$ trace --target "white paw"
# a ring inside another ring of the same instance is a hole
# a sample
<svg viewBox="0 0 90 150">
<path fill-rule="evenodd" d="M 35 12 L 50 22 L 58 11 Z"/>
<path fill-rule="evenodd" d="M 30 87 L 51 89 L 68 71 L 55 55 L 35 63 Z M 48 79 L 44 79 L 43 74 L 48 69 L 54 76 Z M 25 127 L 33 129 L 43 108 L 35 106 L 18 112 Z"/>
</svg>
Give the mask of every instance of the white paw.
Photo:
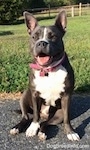
<svg viewBox="0 0 90 150">
<path fill-rule="evenodd" d="M 37 132 L 40 127 L 39 123 L 37 121 L 36 123 L 34 122 L 33 121 L 26 131 L 26 137 L 31 137 L 35 136 Z"/>
<path fill-rule="evenodd" d="M 20 133 L 19 132 L 19 130 L 15 128 L 14 128 L 10 130 L 10 134 L 13 135 Z"/>
<path fill-rule="evenodd" d="M 46 133 L 40 132 L 38 134 L 39 139 L 42 141 L 46 140 L 47 136 L 44 134 Z"/>
<path fill-rule="evenodd" d="M 67 138 L 72 141 L 79 141 L 80 139 L 79 135 L 76 133 L 70 133 L 72 134 L 67 134 Z"/>
</svg>

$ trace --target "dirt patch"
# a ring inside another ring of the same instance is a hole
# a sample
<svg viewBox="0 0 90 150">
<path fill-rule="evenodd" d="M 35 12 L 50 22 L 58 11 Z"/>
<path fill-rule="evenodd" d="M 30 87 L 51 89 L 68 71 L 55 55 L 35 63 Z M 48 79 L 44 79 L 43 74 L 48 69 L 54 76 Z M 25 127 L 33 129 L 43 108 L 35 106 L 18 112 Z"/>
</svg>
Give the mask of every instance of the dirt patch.
<svg viewBox="0 0 90 150">
<path fill-rule="evenodd" d="M 5 93 L 0 93 L 0 100 L 8 100 L 6 99 L 12 100 L 16 100 L 21 98 L 22 93 L 21 92 L 15 93 L 9 93 L 3 92 Z"/>
</svg>

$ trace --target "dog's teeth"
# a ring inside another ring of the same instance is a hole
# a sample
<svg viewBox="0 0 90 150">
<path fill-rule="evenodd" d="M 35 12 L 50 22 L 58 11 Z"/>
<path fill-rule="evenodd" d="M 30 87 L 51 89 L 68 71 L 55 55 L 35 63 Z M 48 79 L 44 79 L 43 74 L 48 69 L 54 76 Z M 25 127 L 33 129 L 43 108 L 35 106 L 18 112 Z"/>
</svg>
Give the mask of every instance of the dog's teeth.
<svg viewBox="0 0 90 150">
<path fill-rule="evenodd" d="M 10 130 L 10 134 L 14 135 L 19 133 L 19 130 L 15 128 L 14 128 Z"/>
<path fill-rule="evenodd" d="M 79 135 L 76 133 L 70 133 L 72 134 L 67 134 L 67 138 L 72 141 L 79 141 L 80 139 Z"/>
<path fill-rule="evenodd" d="M 26 137 L 32 137 L 36 135 L 37 131 L 40 127 L 40 126 L 38 122 L 36 123 L 32 122 L 31 124 L 26 131 Z"/>
</svg>

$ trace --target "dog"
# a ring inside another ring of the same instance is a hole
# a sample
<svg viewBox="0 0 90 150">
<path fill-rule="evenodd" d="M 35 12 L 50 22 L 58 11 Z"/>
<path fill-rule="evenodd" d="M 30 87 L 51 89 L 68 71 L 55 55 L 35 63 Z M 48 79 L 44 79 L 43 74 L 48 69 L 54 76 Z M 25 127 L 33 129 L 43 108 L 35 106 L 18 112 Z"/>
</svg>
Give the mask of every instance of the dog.
<svg viewBox="0 0 90 150">
<path fill-rule="evenodd" d="M 22 97 L 20 101 L 20 105 L 22 114 L 22 119 L 20 123 L 15 126 L 10 130 L 10 134 L 14 135 L 24 131 L 26 131 L 26 137 L 32 137 L 36 135 L 37 134 L 39 139 L 44 140 L 48 137 L 45 133 L 46 129 L 48 125 L 56 125 L 59 123 L 63 122 L 64 126 L 64 131 L 68 139 L 72 141 L 79 141 L 80 138 L 78 134 L 75 132 L 70 123 L 70 102 L 72 94 L 74 87 L 74 72 L 71 65 L 70 65 L 68 57 L 64 49 L 63 37 L 66 31 L 67 22 L 67 18 L 66 13 L 63 9 L 58 15 L 56 18 L 54 25 L 50 26 L 42 26 L 38 25 L 38 22 L 34 16 L 28 12 L 25 11 L 24 14 L 25 21 L 27 28 L 27 30 L 30 36 L 30 54 L 31 52 L 33 58 L 33 62 L 29 65 L 31 69 L 30 77 L 30 81 L 29 88 L 24 92 Z"/>
</svg>

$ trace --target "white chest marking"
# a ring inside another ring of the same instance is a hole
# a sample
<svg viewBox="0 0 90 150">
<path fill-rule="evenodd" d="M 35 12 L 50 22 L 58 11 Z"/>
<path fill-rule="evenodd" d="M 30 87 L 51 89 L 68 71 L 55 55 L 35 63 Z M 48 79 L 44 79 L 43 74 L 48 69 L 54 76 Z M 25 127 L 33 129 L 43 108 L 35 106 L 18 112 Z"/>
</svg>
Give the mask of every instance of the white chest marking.
<svg viewBox="0 0 90 150">
<path fill-rule="evenodd" d="M 49 72 L 49 76 L 47 77 L 48 76 L 42 77 L 40 76 L 40 72 L 36 70 L 35 71 L 35 76 L 34 83 L 36 87 L 36 91 L 40 92 L 40 98 L 41 96 L 44 100 L 45 98 L 46 104 L 46 105 L 50 105 L 55 106 L 55 99 L 56 101 L 59 97 L 60 99 L 60 93 L 65 91 L 65 82 L 64 84 L 65 80 L 66 76 L 67 76 L 67 72 L 65 68 L 63 66 L 59 66 L 59 68 L 54 72 Z"/>
</svg>

